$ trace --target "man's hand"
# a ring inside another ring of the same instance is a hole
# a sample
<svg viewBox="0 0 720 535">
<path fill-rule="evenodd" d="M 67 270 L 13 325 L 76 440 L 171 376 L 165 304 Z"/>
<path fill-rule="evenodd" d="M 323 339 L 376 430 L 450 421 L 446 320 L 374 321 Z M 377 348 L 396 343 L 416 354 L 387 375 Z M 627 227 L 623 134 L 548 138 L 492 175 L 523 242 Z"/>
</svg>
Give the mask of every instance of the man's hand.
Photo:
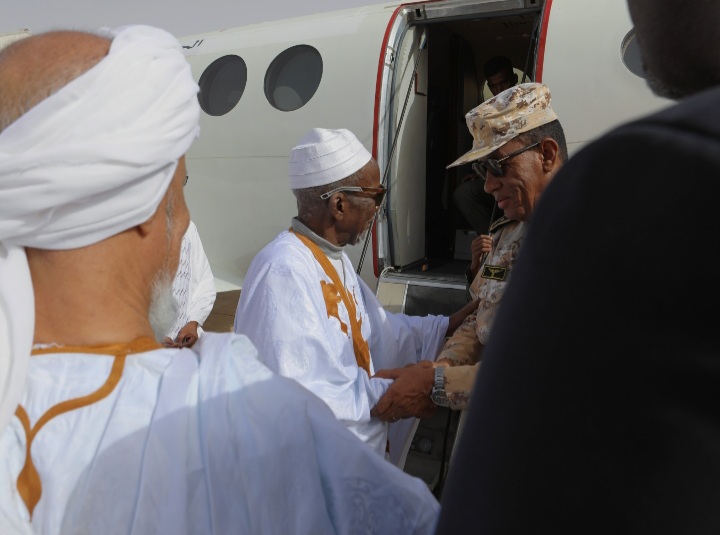
<svg viewBox="0 0 720 535">
<path fill-rule="evenodd" d="M 371 411 L 371 416 L 377 417 L 383 421 L 395 421 L 399 419 L 412 417 L 427 418 L 433 415 L 437 407 L 430 399 L 434 381 L 434 370 L 432 362 L 422 360 L 422 362 L 401 368 L 381 370 L 375 374 L 374 378 L 394 379 L 393 383 Z"/>
<path fill-rule="evenodd" d="M 484 254 L 489 253 L 492 249 L 492 238 L 488 235 L 478 235 L 471 243 L 471 261 L 470 270 L 472 273 L 474 278 L 479 270 L 482 258 Z"/>
<path fill-rule="evenodd" d="M 162 344 L 167 347 L 173 347 L 178 348 L 191 347 L 195 344 L 199 337 L 197 329 L 199 325 L 197 321 L 190 321 L 179 331 L 174 341 L 167 337 L 166 337 Z"/>
<path fill-rule="evenodd" d="M 479 304 L 479 300 L 473 300 L 449 317 L 448 327 L 446 333 L 446 337 L 450 337 L 464 321 L 466 317 L 475 311 Z"/>
</svg>

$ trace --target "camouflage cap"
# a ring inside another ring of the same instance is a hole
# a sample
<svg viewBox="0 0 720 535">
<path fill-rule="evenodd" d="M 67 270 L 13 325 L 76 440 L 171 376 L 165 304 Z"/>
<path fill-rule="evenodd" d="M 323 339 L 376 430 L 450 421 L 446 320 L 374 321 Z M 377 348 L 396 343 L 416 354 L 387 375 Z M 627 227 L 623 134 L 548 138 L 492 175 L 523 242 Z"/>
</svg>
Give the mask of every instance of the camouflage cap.
<svg viewBox="0 0 720 535">
<path fill-rule="evenodd" d="M 465 117 L 468 128 L 473 137 L 473 145 L 471 150 L 449 165 L 448 168 L 477 160 L 491 153 L 519 135 L 556 120 L 557 116 L 550 106 L 551 95 L 547 86 L 537 83 L 527 83 L 515 86 L 502 92 L 469 111 Z"/>
</svg>

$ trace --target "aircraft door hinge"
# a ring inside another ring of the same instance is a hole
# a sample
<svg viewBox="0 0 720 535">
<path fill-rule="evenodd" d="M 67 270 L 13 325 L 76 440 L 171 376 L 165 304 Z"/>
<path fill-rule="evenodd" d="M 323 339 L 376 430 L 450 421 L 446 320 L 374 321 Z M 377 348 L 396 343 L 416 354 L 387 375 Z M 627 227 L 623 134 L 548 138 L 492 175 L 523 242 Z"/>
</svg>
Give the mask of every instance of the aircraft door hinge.
<svg viewBox="0 0 720 535">
<path fill-rule="evenodd" d="M 396 55 L 395 51 L 392 47 L 388 46 L 386 50 L 384 64 L 388 67 L 392 69 L 394 68 Z"/>
<path fill-rule="evenodd" d="M 408 15 L 408 20 L 411 22 L 416 22 L 427 19 L 426 9 L 424 4 L 421 5 L 413 8 L 412 7 L 412 11 Z"/>
</svg>

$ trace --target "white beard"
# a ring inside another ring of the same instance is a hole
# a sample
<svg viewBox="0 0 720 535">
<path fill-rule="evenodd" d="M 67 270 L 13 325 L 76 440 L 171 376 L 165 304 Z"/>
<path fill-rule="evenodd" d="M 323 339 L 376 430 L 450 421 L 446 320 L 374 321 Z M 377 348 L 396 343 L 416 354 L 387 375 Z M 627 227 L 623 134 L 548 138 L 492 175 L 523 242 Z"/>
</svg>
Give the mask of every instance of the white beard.
<svg viewBox="0 0 720 535">
<path fill-rule="evenodd" d="M 179 308 L 178 304 L 172 293 L 172 279 L 169 275 L 167 269 L 163 268 L 156 276 L 152 284 L 152 291 L 150 304 L 148 313 L 149 321 L 155 336 L 158 341 L 162 342 L 174 324 Z"/>
</svg>

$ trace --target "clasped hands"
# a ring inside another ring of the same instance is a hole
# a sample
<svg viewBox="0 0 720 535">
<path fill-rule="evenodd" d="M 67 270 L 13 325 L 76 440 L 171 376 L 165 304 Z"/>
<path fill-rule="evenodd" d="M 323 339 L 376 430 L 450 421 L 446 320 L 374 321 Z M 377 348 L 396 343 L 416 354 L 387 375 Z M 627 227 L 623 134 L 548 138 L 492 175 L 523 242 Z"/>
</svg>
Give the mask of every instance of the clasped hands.
<svg viewBox="0 0 720 535">
<path fill-rule="evenodd" d="M 437 407 L 430 397 L 434 382 L 434 363 L 429 361 L 422 361 L 416 364 L 410 364 L 403 368 L 380 370 L 373 377 L 395 380 L 371 411 L 371 415 L 383 421 L 388 421 L 392 422 L 400 419 L 412 417 L 428 418 L 433 415 Z"/>
<path fill-rule="evenodd" d="M 428 418 L 432 416 L 438 407 L 430 398 L 434 383 L 434 367 L 448 364 L 441 358 L 441 362 L 421 361 L 415 364 L 409 364 L 403 368 L 386 369 L 378 371 L 372 378 L 392 379 L 394 381 L 369 414 L 381 420 L 393 422 L 400 419 L 413 417 Z M 450 316 L 446 336 L 451 336 L 467 317 L 477 309 L 479 301 L 475 299 Z"/>
</svg>

